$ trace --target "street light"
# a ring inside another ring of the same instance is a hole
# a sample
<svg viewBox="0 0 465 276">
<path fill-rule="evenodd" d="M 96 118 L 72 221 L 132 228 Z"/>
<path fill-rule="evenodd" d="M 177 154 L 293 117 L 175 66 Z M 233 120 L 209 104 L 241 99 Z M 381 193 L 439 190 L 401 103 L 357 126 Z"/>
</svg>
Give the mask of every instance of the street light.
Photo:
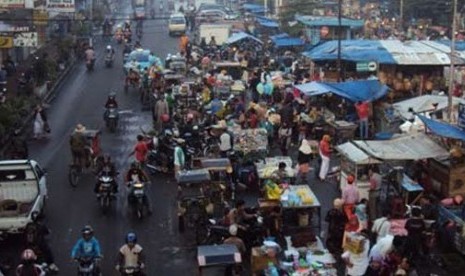
<svg viewBox="0 0 465 276">
<path fill-rule="evenodd" d="M 452 99 L 454 87 L 454 79 L 455 73 L 454 75 L 455 67 L 455 61 L 454 59 L 456 54 L 455 49 L 456 36 L 457 14 L 457 0 L 454 0 L 453 5 L 453 12 L 452 17 L 453 15 L 452 28 L 452 35 L 450 49 L 450 63 L 451 61 L 449 74 L 448 105 L 448 110 L 447 117 L 449 122 L 453 121 L 452 120 L 452 104 L 453 106 Z"/>
</svg>

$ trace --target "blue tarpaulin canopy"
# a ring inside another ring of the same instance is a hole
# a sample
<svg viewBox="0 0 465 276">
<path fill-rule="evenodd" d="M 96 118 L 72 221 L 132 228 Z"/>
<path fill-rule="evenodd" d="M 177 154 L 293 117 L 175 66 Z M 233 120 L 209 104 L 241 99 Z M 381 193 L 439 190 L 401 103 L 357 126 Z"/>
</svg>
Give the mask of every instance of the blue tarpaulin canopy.
<svg viewBox="0 0 465 276">
<path fill-rule="evenodd" d="M 262 41 L 255 37 L 244 32 L 236 32 L 238 33 L 234 33 L 227 39 L 226 44 L 233 44 L 238 42 L 242 40 L 249 39 L 253 40 L 261 44 L 263 43 Z"/>
<path fill-rule="evenodd" d="M 256 20 L 261 26 L 271 28 L 279 28 L 279 23 L 277 21 L 270 19 L 266 17 L 260 16 L 256 16 L 255 18 Z"/>
<path fill-rule="evenodd" d="M 433 120 L 426 117 L 422 115 L 417 115 L 423 122 L 428 129 L 435 134 L 443 137 L 461 140 L 465 142 L 465 131 L 464 131 L 457 127 L 449 124 Z"/>
<path fill-rule="evenodd" d="M 251 4 L 245 4 L 241 7 L 243 7 L 243 9 L 251 13 L 259 14 L 263 14 L 265 13 L 265 9 L 263 5 Z"/>
<path fill-rule="evenodd" d="M 386 85 L 381 84 L 378 80 L 363 80 L 361 81 L 351 81 L 338 83 L 320 82 L 312 82 L 295 86 L 298 90 L 302 91 L 305 95 L 310 96 L 314 96 L 328 93 L 332 93 L 349 100 L 353 102 L 362 101 L 373 101 L 378 99 L 386 95 L 389 89 Z"/>
<path fill-rule="evenodd" d="M 286 47 L 299 46 L 303 46 L 305 43 L 302 39 L 293 37 L 291 37 L 287 34 L 286 33 L 282 33 L 282 34 L 275 35 L 270 37 L 270 38 L 276 47 Z"/>
</svg>

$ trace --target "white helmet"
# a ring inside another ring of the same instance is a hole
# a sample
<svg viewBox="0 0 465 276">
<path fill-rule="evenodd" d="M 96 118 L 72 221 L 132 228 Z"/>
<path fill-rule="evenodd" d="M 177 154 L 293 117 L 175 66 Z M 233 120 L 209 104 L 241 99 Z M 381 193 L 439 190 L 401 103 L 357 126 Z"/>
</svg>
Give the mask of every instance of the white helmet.
<svg viewBox="0 0 465 276">
<path fill-rule="evenodd" d="M 111 45 L 107 45 L 106 49 L 107 47 L 107 50 L 111 50 L 112 49 Z"/>
</svg>

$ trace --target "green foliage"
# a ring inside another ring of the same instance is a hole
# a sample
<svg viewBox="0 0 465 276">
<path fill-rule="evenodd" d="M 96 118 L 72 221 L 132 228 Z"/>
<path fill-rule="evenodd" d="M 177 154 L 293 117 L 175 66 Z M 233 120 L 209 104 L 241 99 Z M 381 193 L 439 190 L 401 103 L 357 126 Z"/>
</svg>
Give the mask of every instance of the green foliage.
<svg viewBox="0 0 465 276">
<path fill-rule="evenodd" d="M 36 103 L 34 98 L 21 96 L 12 97 L 7 99 L 7 100 L 4 104 L 0 105 L 0 136 L 4 136 L 8 132 L 13 130 L 14 126 L 23 120 L 29 113 L 32 108 Z"/>
</svg>

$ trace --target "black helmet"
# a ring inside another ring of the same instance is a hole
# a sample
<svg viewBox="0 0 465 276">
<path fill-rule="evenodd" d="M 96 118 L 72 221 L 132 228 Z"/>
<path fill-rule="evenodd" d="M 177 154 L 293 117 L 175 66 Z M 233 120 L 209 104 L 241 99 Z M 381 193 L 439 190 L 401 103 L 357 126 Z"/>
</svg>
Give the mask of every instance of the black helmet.
<svg viewBox="0 0 465 276">
<path fill-rule="evenodd" d="M 92 235 L 94 231 L 92 227 L 90 225 L 86 225 L 81 231 L 82 235 Z"/>
</svg>

